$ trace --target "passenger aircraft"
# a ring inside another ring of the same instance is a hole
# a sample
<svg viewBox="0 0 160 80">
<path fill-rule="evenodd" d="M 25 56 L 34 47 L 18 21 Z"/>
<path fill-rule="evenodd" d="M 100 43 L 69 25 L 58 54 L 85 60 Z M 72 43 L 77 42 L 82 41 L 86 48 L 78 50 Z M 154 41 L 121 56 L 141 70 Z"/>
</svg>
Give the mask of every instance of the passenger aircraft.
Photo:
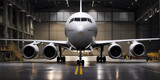
<svg viewBox="0 0 160 80">
<path fill-rule="evenodd" d="M 84 12 L 82 12 L 82 0 L 80 0 L 80 12 L 74 13 L 74 14 L 70 16 L 65 25 L 65 33 L 67 40 L 68 41 L 61 41 L 43 40 L 35 40 L 17 39 L 0 39 L 1 40 L 6 40 L 23 41 L 32 42 L 32 43 L 25 46 L 24 47 L 22 52 L 24 57 L 29 59 L 33 58 L 38 54 L 39 50 L 38 46 L 37 45 L 41 43 L 50 43 L 44 47 L 43 52 L 44 58 L 48 59 L 52 59 L 57 58 L 57 62 L 65 62 L 65 58 L 66 57 L 62 56 L 62 47 L 71 51 L 76 50 L 79 54 L 79 60 L 77 60 L 77 64 L 81 64 L 80 63 L 84 64 L 84 60 L 82 60 L 82 53 L 85 51 L 91 51 L 94 49 L 100 49 L 100 56 L 97 57 L 97 62 L 105 62 L 107 57 L 103 56 L 103 48 L 105 45 L 109 45 L 108 52 L 109 56 L 112 58 L 116 59 L 121 57 L 122 53 L 122 47 L 116 42 L 132 42 L 132 43 L 129 48 L 130 53 L 134 56 L 141 56 L 145 54 L 145 46 L 141 43 L 138 41 L 144 41 L 159 40 L 159 38 L 153 38 L 139 39 L 135 39 L 117 40 L 113 40 L 95 41 L 95 40 L 97 33 L 97 26 L 95 21 L 92 16 Z M 56 46 L 58 46 L 60 55 L 57 57 L 57 49 Z"/>
</svg>

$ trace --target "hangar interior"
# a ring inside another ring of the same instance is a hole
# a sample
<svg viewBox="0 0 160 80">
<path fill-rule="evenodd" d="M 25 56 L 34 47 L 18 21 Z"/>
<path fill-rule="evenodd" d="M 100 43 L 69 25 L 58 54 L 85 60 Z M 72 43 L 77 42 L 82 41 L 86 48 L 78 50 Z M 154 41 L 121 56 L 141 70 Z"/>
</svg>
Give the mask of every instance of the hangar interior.
<svg viewBox="0 0 160 80">
<path fill-rule="evenodd" d="M 0 38 L 11 39 L 24 39 L 57 40 L 66 40 L 64 29 L 65 23 L 69 16 L 76 12 L 79 12 L 79 1 L 73 0 L 19 0 L 1 0 L 0 3 Z M 108 40 L 127 39 L 150 38 L 155 38 L 159 37 L 160 30 L 159 25 L 159 0 L 121 0 L 123 1 L 115 0 L 86 0 L 84 1 L 83 2 L 83 12 L 89 13 L 95 20 L 97 23 L 98 29 L 98 33 L 96 39 L 97 40 Z M 157 52 L 159 49 L 159 41 L 154 41 L 150 42 L 141 42 L 146 45 L 147 51 L 148 52 Z M 129 44 L 127 43 L 119 43 L 123 48 L 123 52 L 125 53 L 129 53 Z M 25 42 L 15 41 L 14 42 L 22 50 L 23 46 L 27 44 L 29 42 Z M 72 55 L 73 56 L 79 55 L 65 50 L 64 55 L 68 56 Z M 8 44 L 12 43 L 13 41 L 0 41 L 3 44 Z M 95 56 L 99 55 L 97 51 L 94 51 L 88 55 L 95 55 Z M 40 48 L 40 52 L 41 54 L 43 49 L 45 45 L 45 44 L 39 46 Z M 105 46 L 104 53 L 104 55 L 107 55 L 107 52 L 108 46 Z"/>
<path fill-rule="evenodd" d="M 44 59 L 42 52 L 44 47 L 49 43 L 38 44 L 39 50 L 39 54 L 35 58 L 31 59 L 25 59 L 24 56 L 22 57 L 23 50 L 22 50 L 24 46 L 31 42 L 17 41 L 6 41 L 1 39 L 22 39 L 45 40 L 66 40 L 68 39 L 65 36 L 65 24 L 69 16 L 79 11 L 80 0 L 0 0 L 0 75 L 0 79 L 5 80 L 21 80 L 19 79 L 28 80 L 86 80 L 90 79 L 95 80 L 149 80 L 159 80 L 160 70 L 160 63 L 147 63 L 145 59 L 143 58 L 138 59 L 138 58 L 132 60 L 128 59 L 129 60 L 118 59 L 114 60 L 107 57 L 107 62 L 101 63 L 96 62 L 96 57 L 100 55 L 97 49 L 89 53 L 84 53 L 83 56 L 88 56 L 83 58 L 87 62 L 83 65 L 77 65 L 76 62 L 77 58 L 79 55 L 78 53 L 74 53 L 67 50 L 62 54 L 68 57 L 68 62 L 60 63 L 56 62 L 56 58 L 52 60 L 48 60 Z M 83 0 L 83 11 L 91 15 L 97 23 L 98 31 L 97 35 L 96 40 L 113 40 L 130 39 L 153 38 L 160 38 L 160 9 L 160 0 Z M 148 53 L 151 53 L 152 62 L 160 62 L 160 41 L 158 40 L 156 41 L 142 41 L 146 48 L 146 52 L 144 56 L 148 60 Z M 130 42 L 116 43 L 122 45 L 123 53 L 130 56 L 129 51 Z M 108 57 L 108 44 L 104 49 L 103 55 Z M 91 59 L 92 61 L 87 60 Z"/>
</svg>

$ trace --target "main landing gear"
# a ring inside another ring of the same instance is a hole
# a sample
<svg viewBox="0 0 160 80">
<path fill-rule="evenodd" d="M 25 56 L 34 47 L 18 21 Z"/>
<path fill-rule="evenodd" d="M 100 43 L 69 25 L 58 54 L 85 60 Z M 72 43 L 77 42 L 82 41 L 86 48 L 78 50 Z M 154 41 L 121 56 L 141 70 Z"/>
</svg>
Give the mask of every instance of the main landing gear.
<svg viewBox="0 0 160 80">
<path fill-rule="evenodd" d="M 80 64 L 84 65 L 84 60 L 82 60 L 82 51 L 80 51 L 79 60 L 77 60 L 77 64 L 79 65 Z"/>
<path fill-rule="evenodd" d="M 62 56 L 62 52 L 63 54 L 61 47 L 59 45 L 59 50 L 60 54 L 57 58 L 57 62 L 65 62 L 66 59 L 65 56 Z"/>
<path fill-rule="evenodd" d="M 103 55 L 104 46 L 101 46 L 100 55 L 101 56 L 97 56 L 97 62 L 106 62 L 106 57 L 104 56 Z"/>
</svg>

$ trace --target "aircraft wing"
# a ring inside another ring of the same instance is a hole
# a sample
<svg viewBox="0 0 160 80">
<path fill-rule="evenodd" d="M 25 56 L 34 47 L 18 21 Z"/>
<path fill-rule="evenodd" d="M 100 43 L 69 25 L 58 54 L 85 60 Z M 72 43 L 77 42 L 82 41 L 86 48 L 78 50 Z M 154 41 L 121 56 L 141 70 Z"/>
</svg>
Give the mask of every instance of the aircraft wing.
<svg viewBox="0 0 160 80">
<path fill-rule="evenodd" d="M 149 41 L 156 40 L 160 40 L 160 38 L 146 38 L 142 39 L 131 39 L 117 40 L 105 40 L 99 41 L 95 41 L 95 45 L 105 45 L 113 43 L 122 42 L 126 42 L 139 41 Z"/>
<path fill-rule="evenodd" d="M 68 46 L 68 41 L 59 41 L 45 40 L 38 40 L 24 39 L 0 39 L 1 40 L 6 41 L 4 40 L 11 41 L 17 41 L 28 42 L 41 43 L 53 43 L 57 45 Z"/>
</svg>

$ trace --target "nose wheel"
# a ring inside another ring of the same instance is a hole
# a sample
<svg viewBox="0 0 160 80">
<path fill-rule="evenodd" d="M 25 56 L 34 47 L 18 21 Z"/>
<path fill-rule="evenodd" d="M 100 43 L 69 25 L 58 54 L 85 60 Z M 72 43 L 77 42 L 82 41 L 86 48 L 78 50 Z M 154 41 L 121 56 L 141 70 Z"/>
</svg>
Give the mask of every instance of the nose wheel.
<svg viewBox="0 0 160 80">
<path fill-rule="evenodd" d="M 84 60 L 79 61 L 81 60 L 77 60 L 77 64 L 80 65 L 80 64 L 84 65 Z"/>
<path fill-rule="evenodd" d="M 80 64 L 84 65 L 84 60 L 82 60 L 82 51 L 80 51 L 80 53 L 79 60 L 77 60 L 77 64 L 80 65 Z"/>
</svg>

